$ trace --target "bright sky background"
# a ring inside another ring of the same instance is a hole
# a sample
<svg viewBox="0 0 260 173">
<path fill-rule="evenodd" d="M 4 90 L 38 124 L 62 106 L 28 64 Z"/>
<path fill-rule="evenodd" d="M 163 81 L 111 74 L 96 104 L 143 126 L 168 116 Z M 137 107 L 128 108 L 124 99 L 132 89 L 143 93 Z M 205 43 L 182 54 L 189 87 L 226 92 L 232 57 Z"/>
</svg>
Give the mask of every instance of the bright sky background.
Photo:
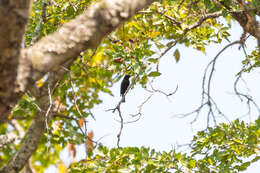
<svg viewBox="0 0 260 173">
<path fill-rule="evenodd" d="M 160 72 L 163 74 L 155 80 L 154 87 L 168 93 L 174 91 L 177 85 L 179 87 L 176 94 L 168 98 L 158 92 L 144 105 L 142 118 L 137 122 L 130 124 L 125 124 L 122 132 L 120 146 L 138 146 L 136 147 L 144 146 L 154 148 L 158 151 L 166 150 L 167 151 L 180 144 L 184 144 L 189 143 L 193 136 L 199 130 L 204 130 L 206 127 L 206 110 L 201 112 L 199 119 L 191 126 L 190 122 L 194 117 L 194 115 L 186 118 L 179 119 L 173 117 L 173 115 L 192 111 L 200 105 L 202 89 L 202 79 L 204 71 L 207 65 L 228 42 L 224 41 L 221 45 L 215 45 L 206 48 L 206 55 L 193 49 L 179 45 L 164 56 L 160 64 Z M 258 116 L 257 111 L 253 108 L 251 118 L 248 116 L 241 117 L 248 112 L 246 102 L 242 103 L 234 93 L 233 86 L 236 74 L 242 67 L 241 61 L 245 58 L 243 52 L 238 50 L 238 44 L 227 49 L 218 59 L 215 74 L 212 81 L 212 95 L 221 110 L 227 115 L 231 121 L 239 117 L 247 122 L 254 121 Z M 104 110 L 114 108 L 120 100 L 120 81 L 113 86 L 112 90 L 114 97 L 104 94 L 100 94 L 103 103 L 97 106 L 93 112 L 97 120 L 95 121 L 89 117 L 88 129 L 93 130 L 95 140 L 102 138 L 100 142 L 109 147 L 116 147 L 118 133 L 121 125 L 115 119 L 119 120 L 118 113 L 107 112 Z M 126 102 L 120 107 L 125 121 L 134 119 L 129 115 L 138 113 L 138 107 L 150 94 L 138 85 L 133 89 L 129 91 L 126 97 Z M 260 96 L 258 90 L 260 82 L 260 70 L 257 69 L 244 76 L 251 94 L 257 103 L 260 103 Z M 232 36 L 230 40 L 233 41 L 239 39 L 242 31 L 238 24 L 234 24 L 233 30 L 230 32 Z M 71 157 L 66 150 L 59 155 L 67 166 L 71 162 Z M 248 55 L 256 44 L 255 40 L 250 39 L 246 42 Z M 76 161 L 83 159 L 85 156 L 84 146 L 77 147 L 83 152 L 77 152 Z M 256 172 L 260 166 L 260 161 L 256 164 L 254 164 L 244 173 L 251 173 Z M 181 55 L 180 61 L 177 64 L 172 54 L 178 48 Z M 45 172 L 56 172 L 55 168 L 51 167 Z M 240 89 L 246 92 L 245 87 L 241 81 Z M 223 122 L 223 118 L 218 118 L 218 122 Z M 188 148 L 180 148 L 184 150 Z"/>
</svg>

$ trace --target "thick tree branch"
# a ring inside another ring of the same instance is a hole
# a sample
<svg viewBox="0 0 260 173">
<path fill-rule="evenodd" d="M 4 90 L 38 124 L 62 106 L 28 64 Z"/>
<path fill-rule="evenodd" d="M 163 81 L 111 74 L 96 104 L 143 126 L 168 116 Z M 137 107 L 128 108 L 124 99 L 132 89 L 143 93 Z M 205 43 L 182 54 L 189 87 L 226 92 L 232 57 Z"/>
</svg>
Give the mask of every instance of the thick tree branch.
<svg viewBox="0 0 260 173">
<path fill-rule="evenodd" d="M 260 25 L 256 18 L 252 16 L 251 12 L 253 12 L 257 14 L 255 15 L 259 15 L 257 8 L 253 9 L 248 9 L 246 6 L 245 2 L 241 0 L 236 0 L 236 3 L 241 7 L 242 11 L 232 11 L 232 8 L 228 6 L 222 1 L 214 0 L 214 3 L 217 4 L 221 5 L 230 11 L 231 16 L 238 22 L 243 29 L 245 33 L 248 33 L 257 39 L 258 43 L 258 47 L 260 47 Z M 260 59 L 260 54 L 259 57 Z"/>
<path fill-rule="evenodd" d="M 57 69 L 69 59 L 73 59 L 80 55 L 80 53 L 88 48 L 95 48 L 100 44 L 101 40 L 124 22 L 128 20 L 139 10 L 151 4 L 155 0 L 104 0 L 90 6 L 85 13 L 65 24 L 56 32 L 44 38 L 31 47 L 23 51 L 20 61 L 18 72 L 17 82 L 19 86 L 18 91 L 24 92 L 27 89 L 37 80 L 47 72 L 52 71 Z"/>
<path fill-rule="evenodd" d="M 20 97 L 14 93 L 16 74 L 18 63 L 18 58 L 20 54 L 20 49 L 23 37 L 25 31 L 25 27 L 29 17 L 30 5 L 31 1 L 29 0 L 20 1 L 16 0 L 1 0 L 0 3 L 0 63 L 0 77 L 1 81 L 0 86 L 0 124 L 7 120 L 8 113 L 10 112 L 12 105 L 16 104 L 16 97 Z"/>
<path fill-rule="evenodd" d="M 65 74 L 65 70 L 62 69 L 58 70 L 54 73 L 50 73 L 49 76 L 49 81 L 45 83 L 43 87 L 41 88 L 37 88 L 35 87 L 32 91 L 32 93 L 36 98 L 39 102 L 38 105 L 40 108 L 40 110 L 34 120 L 32 124 L 27 131 L 24 138 L 23 139 L 20 147 L 16 154 L 15 154 L 7 164 L 6 166 L 1 169 L 0 168 L 0 173 L 16 173 L 20 171 L 28 162 L 30 157 L 34 153 L 37 148 L 41 138 L 46 128 L 47 123 L 45 123 L 49 120 L 50 120 L 48 112 L 48 109 L 50 105 L 49 94 L 49 87 L 53 89 L 58 80 Z M 71 65 L 69 61 L 66 65 L 67 66 Z"/>
<path fill-rule="evenodd" d="M 43 133 L 45 129 L 45 120 L 44 122 L 45 117 L 41 114 L 43 113 L 39 113 L 35 118 L 34 122 L 33 123 L 26 133 L 25 137 L 21 146 L 19 150 L 15 155 L 8 163 L 4 168 L 0 170 L 0 173 L 16 173 L 20 171 L 24 166 L 27 162 L 31 155 L 36 149 Z"/>
</svg>

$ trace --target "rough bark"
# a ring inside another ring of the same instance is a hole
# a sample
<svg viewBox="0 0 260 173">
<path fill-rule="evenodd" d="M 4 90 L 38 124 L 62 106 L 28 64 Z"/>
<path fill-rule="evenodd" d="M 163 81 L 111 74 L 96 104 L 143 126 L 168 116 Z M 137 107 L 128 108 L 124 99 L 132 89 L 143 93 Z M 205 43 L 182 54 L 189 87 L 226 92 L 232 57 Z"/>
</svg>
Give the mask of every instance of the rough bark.
<svg viewBox="0 0 260 173">
<path fill-rule="evenodd" d="M 240 41 L 244 42 L 244 37 L 246 33 L 248 33 L 257 39 L 258 45 L 259 48 L 260 46 L 260 25 L 256 18 L 252 16 L 251 12 L 253 12 L 257 15 L 259 16 L 259 11 L 256 9 L 248 9 L 244 1 L 238 0 L 236 0 L 237 5 L 239 5 L 242 10 L 243 11 L 233 11 L 231 7 L 227 6 L 223 1 L 213 1 L 217 4 L 219 4 L 221 5 L 227 9 L 234 12 L 232 12 L 230 13 L 233 18 L 238 22 L 243 29 L 244 31 L 244 33 L 241 39 L 243 39 Z M 259 55 L 259 60 L 260 58 L 260 53 Z"/>
<path fill-rule="evenodd" d="M 0 135 L 0 149 L 4 147 L 6 145 L 13 142 L 14 141 L 19 137 L 14 133 L 12 132 L 4 135 Z"/>
<path fill-rule="evenodd" d="M 43 113 L 39 113 L 34 120 L 33 124 L 31 126 L 27 131 L 22 144 L 19 150 L 3 169 L 0 170 L 0 173 L 16 173 L 18 172 L 24 167 L 31 155 L 36 149 L 43 133 L 45 129 L 45 119 L 44 115 L 41 114 Z"/>
<path fill-rule="evenodd" d="M 260 25 L 258 21 L 253 17 L 252 17 L 248 11 L 242 11 L 244 12 L 237 13 L 233 13 L 231 14 L 234 19 L 239 23 L 244 30 L 244 32 L 248 33 L 257 39 L 258 43 L 258 47 L 260 47 Z M 260 58 L 260 55 L 259 56 Z"/>
<path fill-rule="evenodd" d="M 46 128 L 46 125 L 51 118 L 51 114 L 47 114 L 47 112 L 46 112 L 50 105 L 49 92 L 49 88 L 52 92 L 55 85 L 66 72 L 62 69 L 61 69 L 49 74 L 49 78 L 47 83 L 45 83 L 43 87 L 39 88 L 35 87 L 31 90 L 33 95 L 35 96 L 38 101 L 38 105 L 41 109 L 41 110 L 34 119 L 33 123 L 32 124 L 27 131 L 24 138 L 18 151 L 11 159 L 7 164 L 6 166 L 1 169 L 0 168 L 0 173 L 16 173 L 20 171 L 23 167 L 27 165 L 28 167 L 29 160 L 31 156 L 35 151 L 37 148 L 41 138 Z M 68 67 L 69 67 L 72 62 L 73 61 L 69 61 L 63 66 Z"/>
<path fill-rule="evenodd" d="M 20 52 L 20 47 L 23 37 L 25 31 L 25 27 L 29 17 L 30 4 L 30 0 L 1 0 L 0 3 L 0 63 L 0 80 L 1 78 L 0 87 L 0 124 L 7 120 L 8 113 L 10 112 L 11 108 L 17 101 L 14 90 L 15 87 L 16 73 L 18 65 L 18 59 Z"/>
</svg>

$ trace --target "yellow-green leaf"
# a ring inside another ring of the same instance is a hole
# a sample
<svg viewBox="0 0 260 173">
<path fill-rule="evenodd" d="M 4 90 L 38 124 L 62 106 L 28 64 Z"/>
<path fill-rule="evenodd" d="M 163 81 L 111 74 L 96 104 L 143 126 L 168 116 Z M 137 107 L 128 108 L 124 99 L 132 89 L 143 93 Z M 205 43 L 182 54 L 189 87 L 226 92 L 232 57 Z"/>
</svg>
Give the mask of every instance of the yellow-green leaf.
<svg viewBox="0 0 260 173">
<path fill-rule="evenodd" d="M 179 62 L 180 58 L 180 53 L 178 49 L 176 49 L 174 53 L 174 56 L 177 63 Z"/>
<path fill-rule="evenodd" d="M 151 72 L 147 75 L 151 77 L 156 77 L 161 75 L 161 73 L 159 72 L 153 71 L 155 72 Z"/>
</svg>

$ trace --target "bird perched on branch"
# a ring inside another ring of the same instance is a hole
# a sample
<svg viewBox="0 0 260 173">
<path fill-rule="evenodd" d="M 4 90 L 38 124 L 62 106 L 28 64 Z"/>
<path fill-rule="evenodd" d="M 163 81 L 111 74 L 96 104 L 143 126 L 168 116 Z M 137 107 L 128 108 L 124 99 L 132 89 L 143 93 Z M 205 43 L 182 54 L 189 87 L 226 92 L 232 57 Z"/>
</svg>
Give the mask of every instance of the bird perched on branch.
<svg viewBox="0 0 260 173">
<path fill-rule="evenodd" d="M 130 79 L 130 75 L 125 75 L 121 83 L 120 94 L 122 96 L 122 98 L 128 88 L 130 84 L 129 77 Z M 121 101 L 124 102 L 125 102 L 125 98 Z"/>
</svg>

